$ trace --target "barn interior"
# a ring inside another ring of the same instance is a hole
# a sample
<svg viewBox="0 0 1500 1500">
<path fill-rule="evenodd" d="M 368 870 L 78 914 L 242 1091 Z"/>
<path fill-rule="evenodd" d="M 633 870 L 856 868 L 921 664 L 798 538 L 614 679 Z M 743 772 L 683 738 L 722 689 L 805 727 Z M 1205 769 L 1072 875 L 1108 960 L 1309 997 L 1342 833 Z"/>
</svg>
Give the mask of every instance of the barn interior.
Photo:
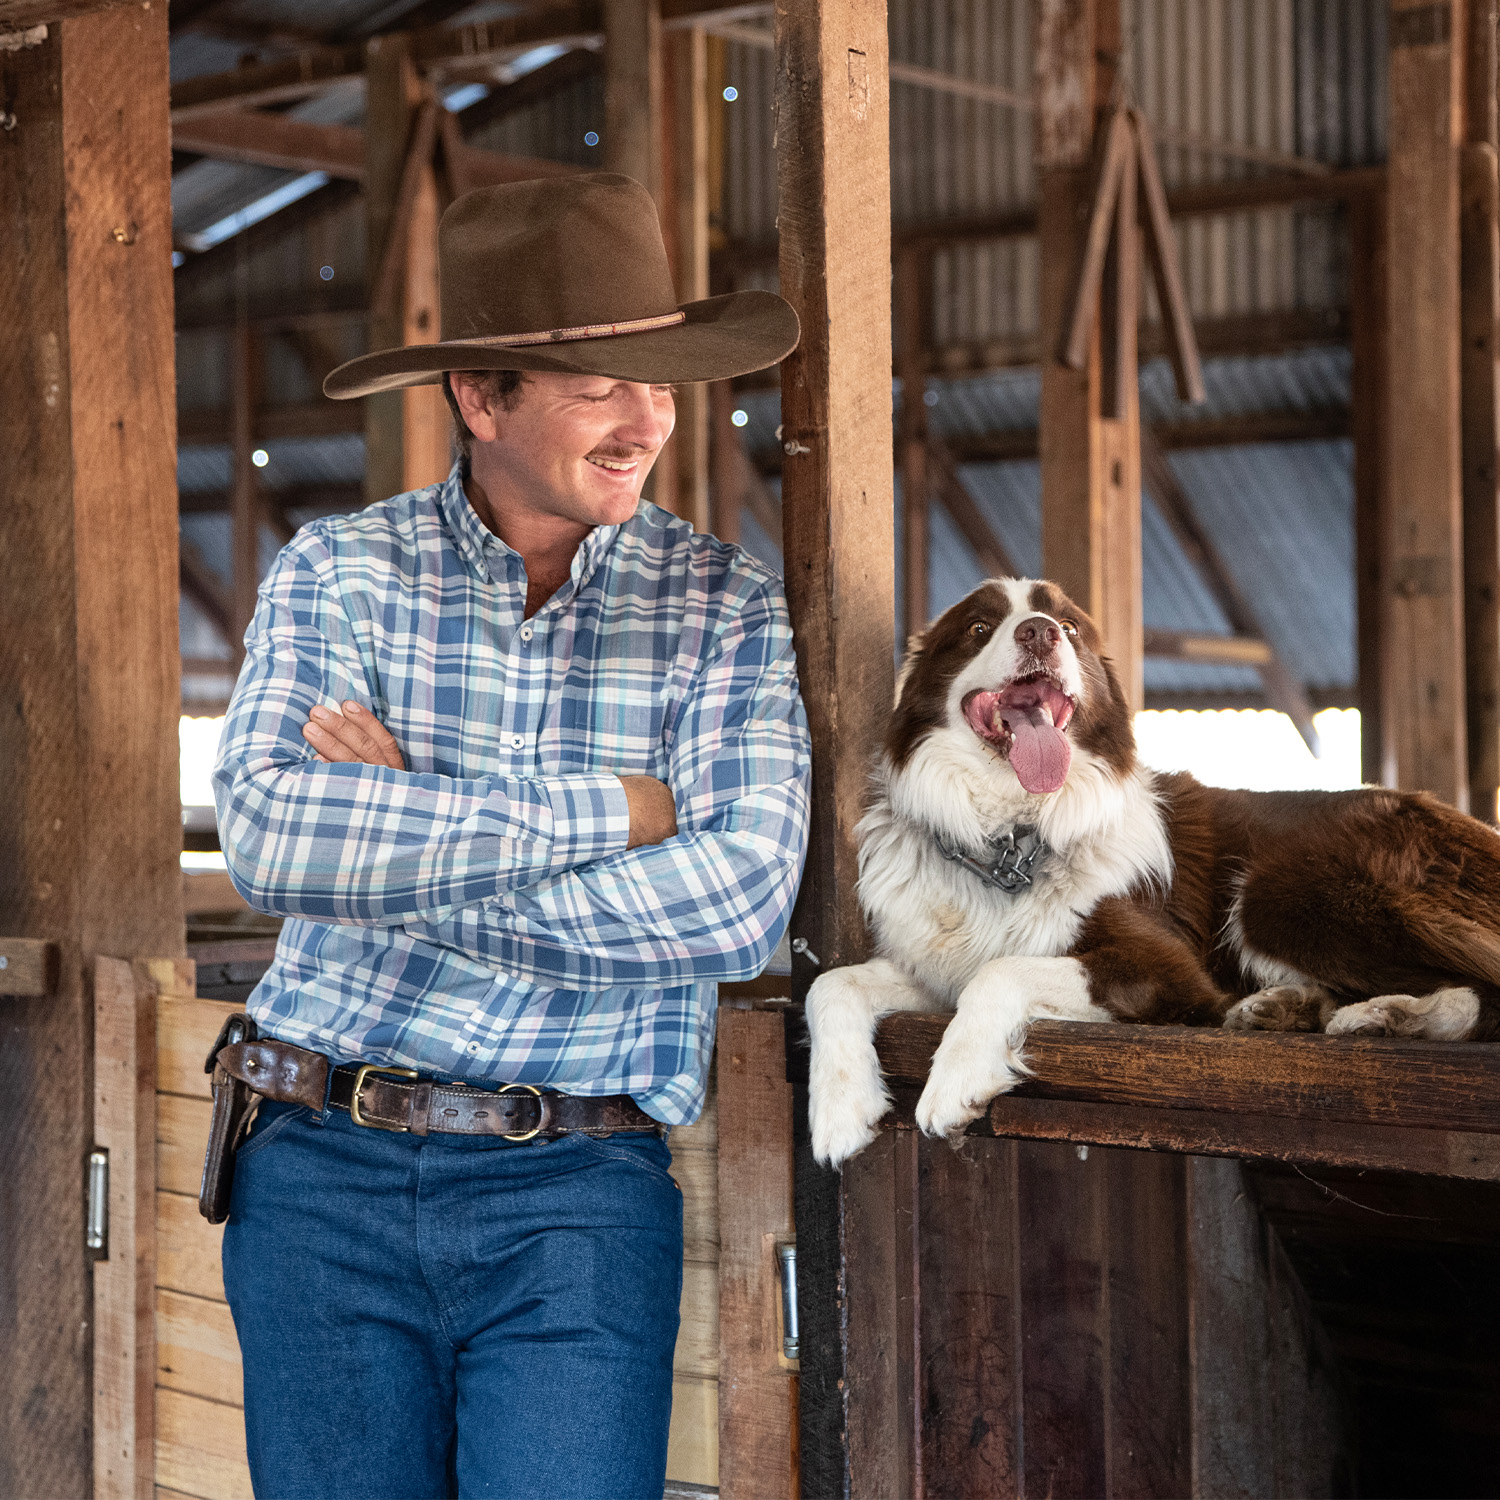
<svg viewBox="0 0 1500 1500">
<path fill-rule="evenodd" d="M 996 1125 L 972 1180 L 900 1119 L 887 1158 L 838 1184 L 810 1164 L 799 1092 L 807 954 L 861 951 L 845 805 L 860 795 L 860 734 L 889 699 L 892 648 L 990 575 L 1056 576 L 1100 618 L 1136 709 L 1276 709 L 1314 749 L 1319 710 L 1359 709 L 1362 779 L 1428 791 L 1493 822 L 1500 777 L 1498 0 L 688 0 L 175 0 L 126 5 L 0 0 L 0 191 L 7 324 L 24 332 L 6 369 L 0 552 L 0 700 L 18 709 L 0 744 L 18 793 L 0 820 L 0 947 L 47 976 L 0 1003 L 0 1112 L 44 1124 L 0 1195 L 0 1277 L 18 1361 L 0 1375 L 0 1493 L 139 1492 L 213 1500 L 247 1493 L 235 1347 L 209 1230 L 191 1212 L 205 1087 L 194 1057 L 268 966 L 280 923 L 249 911 L 222 874 L 178 861 L 219 849 L 211 816 L 177 796 L 177 718 L 223 714 L 262 575 L 298 527 L 443 478 L 452 462 L 447 406 L 430 387 L 343 403 L 322 397 L 325 375 L 365 350 L 438 338 L 437 219 L 455 195 L 486 183 L 623 170 L 653 189 L 682 300 L 750 287 L 783 291 L 817 332 L 786 370 L 679 392 L 677 431 L 651 479 L 651 499 L 785 572 L 797 626 L 835 642 L 803 669 L 817 745 L 836 757 L 790 949 L 758 981 L 726 987 L 714 1110 L 674 1139 L 690 1222 L 669 1493 L 1484 1496 L 1500 1490 L 1499 1155 L 1487 1046 L 1459 1074 L 1391 1043 L 1368 1078 L 1372 1096 L 1405 1068 L 1430 1083 L 1424 1103 L 1269 1105 L 1163 1084 L 1165 1112 L 1275 1118 L 1279 1133 L 1101 1122 L 1109 1092 L 1055 1093 L 1053 1113 Z M 106 1020 L 97 954 L 123 955 L 124 1065 L 141 1069 L 136 1201 L 113 1214 L 150 1251 L 116 1297 L 148 1310 L 93 1353 L 59 1349 L 60 1329 L 100 1308 L 101 1260 L 77 1262 L 87 1200 L 55 1202 L 96 1139 Z M 1169 271 L 1133 192 L 1089 302 L 1077 288 L 1115 112 L 1142 118 L 1170 220 Z M 70 193 L 97 194 L 100 242 L 149 248 L 162 264 L 100 271 L 38 246 Z M 1019 1236 L 1005 1295 L 966 1280 L 959 1241 L 981 1217 Z M 115 365 L 138 391 L 115 440 L 78 415 Z M 799 1246 L 802 1344 L 795 1352 L 775 1245 Z M 104 126 L 101 77 L 129 75 L 131 124 Z M 136 765 L 130 809 L 102 806 L 113 756 Z M 1064 359 L 1068 320 L 1087 302 L 1081 367 Z M 1013 1365 L 996 1352 L 1001 1302 L 1018 1330 Z M 72 438 L 45 426 L 63 387 Z M 70 1082 L 45 1108 L 34 1103 L 60 1066 Z M 802 436 L 827 434 L 813 479 Z M 882 1287 L 894 1312 L 858 1321 Z M 36 705 L 58 683 L 67 713 Z"/>
</svg>

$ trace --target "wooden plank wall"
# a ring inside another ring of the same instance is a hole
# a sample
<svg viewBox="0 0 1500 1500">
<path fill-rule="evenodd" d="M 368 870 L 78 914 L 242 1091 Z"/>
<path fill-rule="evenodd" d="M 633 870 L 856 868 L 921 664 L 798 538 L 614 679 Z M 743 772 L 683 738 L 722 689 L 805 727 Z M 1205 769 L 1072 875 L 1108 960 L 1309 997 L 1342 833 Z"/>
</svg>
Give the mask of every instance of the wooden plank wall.
<svg viewBox="0 0 1500 1500">
<path fill-rule="evenodd" d="M 197 1197 L 210 1111 L 209 1081 L 202 1063 L 225 1018 L 240 1008 L 234 1004 L 163 994 L 158 1013 L 156 1160 L 157 1248 L 156 1305 L 156 1500 L 251 1500 L 244 1444 L 240 1355 L 219 1269 L 222 1226 L 211 1226 L 197 1213 Z M 718 1185 L 716 1104 L 713 1097 L 698 1124 L 672 1133 L 673 1171 L 684 1193 L 685 1253 L 682 1325 L 675 1359 L 674 1406 L 668 1456 L 669 1479 L 710 1487 L 718 1484 Z"/>
<path fill-rule="evenodd" d="M 890 1351 L 895 1372 L 850 1369 L 851 1445 L 878 1441 L 860 1433 L 869 1383 L 901 1394 L 895 1424 L 877 1437 L 889 1467 L 851 1462 L 855 1496 L 1311 1496 L 1332 1494 L 1343 1457 L 1338 1440 L 1339 1397 L 1295 1279 L 1243 1186 L 1239 1163 L 1074 1145 L 971 1139 L 958 1151 L 906 1129 L 886 1133 L 870 1152 L 895 1156 L 894 1236 L 863 1240 L 896 1247 L 881 1279 L 899 1295 Z"/>
</svg>

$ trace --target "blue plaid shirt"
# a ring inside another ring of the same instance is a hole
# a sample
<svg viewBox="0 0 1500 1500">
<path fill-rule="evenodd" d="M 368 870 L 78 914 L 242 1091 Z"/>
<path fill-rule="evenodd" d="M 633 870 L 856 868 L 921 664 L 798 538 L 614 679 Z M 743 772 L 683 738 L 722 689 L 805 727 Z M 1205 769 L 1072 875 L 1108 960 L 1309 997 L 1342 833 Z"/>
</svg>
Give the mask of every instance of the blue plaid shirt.
<svg viewBox="0 0 1500 1500">
<path fill-rule="evenodd" d="M 223 847 L 234 884 L 255 908 L 288 918 L 272 965 L 248 1004 L 263 1032 L 346 1060 L 396 1065 L 480 1082 L 517 1081 L 584 1094 L 628 1093 L 666 1123 L 689 1123 L 701 1108 L 715 1023 L 716 983 L 759 973 L 784 932 L 806 847 L 810 756 L 785 603 L 776 575 L 745 555 L 646 503 L 627 524 L 593 529 L 575 554 L 570 581 L 527 621 L 523 559 L 479 522 L 455 472 L 444 483 L 302 529 L 264 580 L 213 775 Z M 352 698 L 371 708 L 397 738 L 409 769 L 318 762 L 300 733 L 312 706 Z M 627 851 L 629 809 L 617 773 L 656 776 L 674 790 L 680 833 L 662 844 Z"/>
</svg>

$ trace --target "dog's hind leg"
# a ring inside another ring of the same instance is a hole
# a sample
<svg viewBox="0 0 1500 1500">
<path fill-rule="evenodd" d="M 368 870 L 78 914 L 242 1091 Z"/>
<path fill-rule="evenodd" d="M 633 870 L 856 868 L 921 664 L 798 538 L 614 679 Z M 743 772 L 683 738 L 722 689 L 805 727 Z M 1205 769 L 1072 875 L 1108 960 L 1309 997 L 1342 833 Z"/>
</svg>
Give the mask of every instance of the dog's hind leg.
<svg viewBox="0 0 1500 1500">
<path fill-rule="evenodd" d="M 1089 972 L 1081 960 L 1068 957 L 999 958 L 983 965 L 960 995 L 957 1010 L 935 1054 L 927 1083 L 916 1109 L 916 1124 L 931 1136 L 952 1136 L 983 1114 L 990 1100 L 1014 1086 L 1028 1071 L 1020 1052 L 1030 1023 L 1038 1019 L 1109 1022 L 1111 1014 L 1091 1001 Z"/>
<path fill-rule="evenodd" d="M 883 1016 L 902 1010 L 940 1009 L 938 1002 L 897 966 L 883 959 L 833 970 L 815 980 L 809 991 L 806 1010 L 811 1049 L 809 1085 L 809 1122 L 815 1159 L 836 1167 L 874 1140 L 879 1121 L 890 1107 L 890 1096 L 881 1075 L 874 1043 L 875 1026 Z"/>
</svg>

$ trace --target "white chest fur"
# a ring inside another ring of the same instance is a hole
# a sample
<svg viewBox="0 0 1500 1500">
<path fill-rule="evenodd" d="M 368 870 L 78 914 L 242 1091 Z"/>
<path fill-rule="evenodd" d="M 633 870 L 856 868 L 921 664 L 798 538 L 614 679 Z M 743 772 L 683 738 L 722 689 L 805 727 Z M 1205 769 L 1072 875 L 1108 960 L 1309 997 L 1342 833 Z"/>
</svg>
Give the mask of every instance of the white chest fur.
<svg viewBox="0 0 1500 1500">
<path fill-rule="evenodd" d="M 1048 797 L 1026 794 L 1010 776 L 996 777 L 991 753 L 965 731 L 940 730 L 925 740 L 899 774 L 881 766 L 876 801 L 860 825 L 860 899 L 874 930 L 879 952 L 908 973 L 937 999 L 951 1005 L 981 965 L 1001 957 L 1053 957 L 1070 950 L 1084 921 L 1099 901 L 1150 881 L 1170 881 L 1172 864 L 1167 832 L 1150 772 L 1137 771 L 1122 779 L 1078 751 L 1065 787 Z M 1048 847 L 1034 884 L 1013 895 L 995 889 L 970 870 L 942 856 L 936 833 L 978 856 L 993 833 L 1018 826 L 1034 826 Z"/>
</svg>

